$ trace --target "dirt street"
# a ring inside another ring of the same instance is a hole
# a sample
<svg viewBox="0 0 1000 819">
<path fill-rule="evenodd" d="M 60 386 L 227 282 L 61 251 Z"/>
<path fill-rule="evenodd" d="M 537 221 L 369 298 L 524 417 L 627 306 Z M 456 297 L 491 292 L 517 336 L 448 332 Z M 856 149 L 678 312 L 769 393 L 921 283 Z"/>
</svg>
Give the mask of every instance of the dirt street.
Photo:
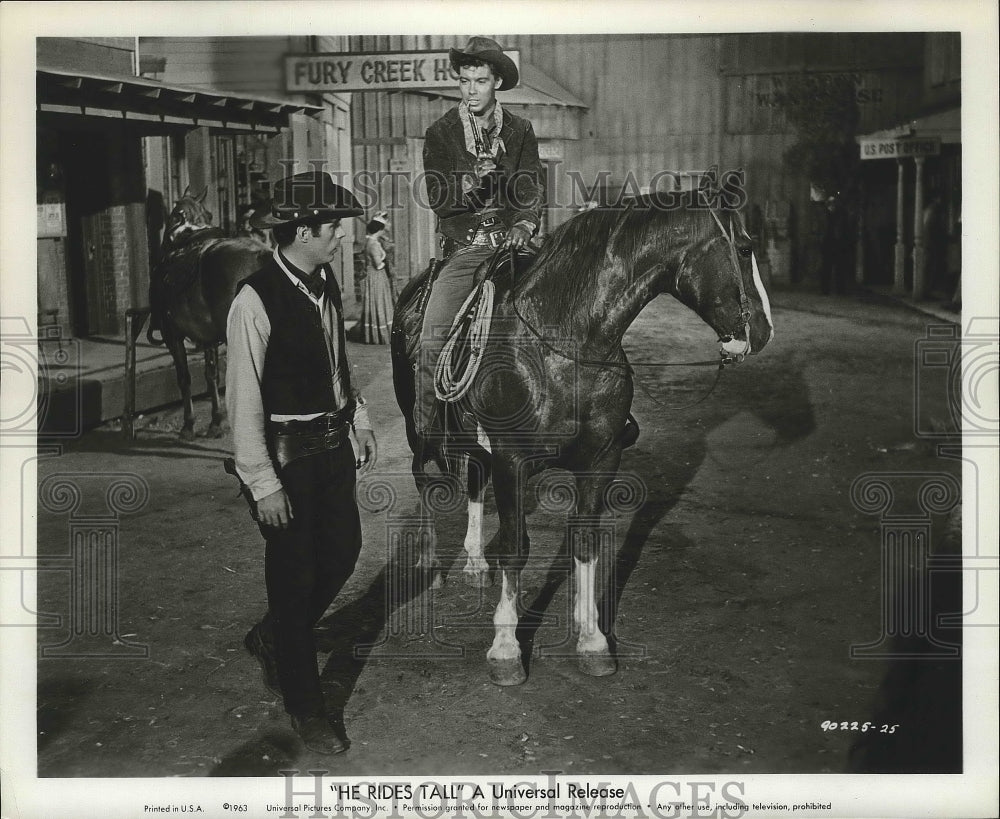
<svg viewBox="0 0 1000 819">
<path fill-rule="evenodd" d="M 228 440 L 178 441 L 179 410 L 145 416 L 137 441 L 127 446 L 111 426 L 90 432 L 38 466 L 40 489 L 60 472 L 84 489 L 76 513 L 56 504 L 38 510 L 39 554 L 61 562 L 86 514 L 104 514 L 108 487 L 118 479 L 149 487 L 117 521 L 117 647 L 81 640 L 84 650 L 119 651 L 119 657 L 45 656 L 38 663 L 38 775 L 73 777 L 262 776 L 319 766 L 340 775 L 462 773 L 804 773 L 845 772 L 857 730 L 822 730 L 823 721 L 868 721 L 885 712 L 887 661 L 850 659 L 850 646 L 879 641 L 883 608 L 880 518 L 851 502 L 851 484 L 864 473 L 959 474 L 959 464 L 914 435 L 914 349 L 931 319 L 875 300 L 778 297 L 775 340 L 762 355 L 726 371 L 708 399 L 684 410 L 711 389 L 716 374 L 709 368 L 641 368 L 634 409 L 643 433 L 623 458 L 622 473 L 637 495 L 623 500 L 615 518 L 614 635 L 619 655 L 619 673 L 595 680 L 577 671 L 568 639 L 569 588 L 558 552 L 566 516 L 546 491 L 560 475 L 541 477 L 529 521 L 533 555 L 523 581 L 523 635 L 532 642 L 529 680 L 518 688 L 496 688 L 487 681 L 485 662 L 497 589 L 475 590 L 461 581 L 463 515 L 445 514 L 438 531 L 441 550 L 454 565 L 443 590 L 421 591 L 391 546 L 415 505 L 401 418 L 393 401 L 387 348 L 351 345 L 356 376 L 372 406 L 381 448 L 377 487 L 361 490 L 366 543 L 357 571 L 321 625 L 321 660 L 329 702 L 343 710 L 353 747 L 339 758 L 314 757 L 303 749 L 242 646 L 243 634 L 265 607 L 261 539 L 223 466 Z M 647 307 L 626 338 L 632 361 L 689 360 L 714 355 L 716 339 L 694 315 L 664 296 Z M 65 643 L 74 623 L 69 571 L 39 572 L 39 606 L 62 621 L 39 629 L 40 647 Z M 928 416 L 947 417 L 946 394 L 918 396 Z M 896 729 L 911 747 L 921 741 L 915 720 Z M 932 546 L 950 538 L 939 515 L 933 519 Z M 944 744 L 955 741 L 955 727 L 944 714 Z M 131 646 L 148 646 L 148 657 L 128 656 Z M 198 429 L 207 427 L 207 406 L 201 402 Z M 956 662 L 941 677 L 954 685 Z"/>
</svg>

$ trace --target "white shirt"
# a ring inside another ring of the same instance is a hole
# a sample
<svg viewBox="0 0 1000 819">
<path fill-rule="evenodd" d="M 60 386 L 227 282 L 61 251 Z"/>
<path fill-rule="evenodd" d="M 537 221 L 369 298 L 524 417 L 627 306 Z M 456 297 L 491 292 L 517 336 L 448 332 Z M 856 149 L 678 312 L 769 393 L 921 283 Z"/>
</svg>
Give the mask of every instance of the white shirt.
<svg viewBox="0 0 1000 819">
<path fill-rule="evenodd" d="M 265 435 L 265 416 L 260 385 L 271 326 L 266 310 L 258 294 L 252 287 L 243 286 L 237 294 L 230 309 L 227 321 L 227 349 L 226 404 L 233 432 L 234 452 L 237 472 L 250 489 L 255 500 L 259 500 L 282 488 L 267 450 Z M 275 257 L 293 286 L 304 292 L 320 313 L 331 367 L 333 391 L 337 407 L 343 408 L 352 396 L 357 403 L 352 423 L 356 429 L 371 429 L 367 406 L 359 392 L 352 390 L 353 396 L 347 395 L 336 364 L 343 353 L 339 348 L 337 312 L 324 293 L 317 299 L 301 281 L 291 273 L 275 249 Z M 324 413 L 314 413 L 305 415 L 270 415 L 271 421 L 308 420 Z"/>
</svg>

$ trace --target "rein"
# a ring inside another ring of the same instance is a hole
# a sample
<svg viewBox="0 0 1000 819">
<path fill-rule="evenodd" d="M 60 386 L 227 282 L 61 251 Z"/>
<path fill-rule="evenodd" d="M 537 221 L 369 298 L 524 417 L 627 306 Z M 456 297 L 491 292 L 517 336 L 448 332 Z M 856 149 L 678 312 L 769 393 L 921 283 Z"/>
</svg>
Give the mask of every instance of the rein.
<svg viewBox="0 0 1000 819">
<path fill-rule="evenodd" d="M 581 358 L 556 348 L 520 313 L 513 292 L 511 298 L 511 306 L 515 315 L 537 341 L 552 353 L 582 366 L 601 368 L 616 368 L 634 376 L 636 367 L 686 367 L 713 366 L 717 367 L 716 377 L 706 394 L 693 403 L 677 407 L 671 407 L 662 403 L 638 380 L 633 381 L 653 402 L 662 408 L 675 411 L 689 408 L 701 403 L 710 396 L 718 384 L 722 371 L 727 364 L 742 362 L 750 347 L 750 331 L 749 324 L 751 312 L 736 253 L 734 232 L 727 233 L 715 211 L 710 210 L 722 236 L 727 242 L 740 295 L 740 321 L 745 333 L 745 347 L 741 353 L 731 355 L 724 350 L 720 351 L 720 359 L 683 362 L 622 362 Z M 615 225 L 606 251 L 610 254 L 610 247 L 631 207 L 631 202 Z M 735 336 L 735 332 L 720 337 L 719 341 L 728 342 Z M 513 254 L 511 250 L 509 262 L 513 271 Z M 490 269 L 496 264 L 491 258 Z M 500 253 L 499 247 L 495 256 Z"/>
<path fill-rule="evenodd" d="M 440 401 L 455 402 L 465 395 L 473 382 L 482 360 L 491 328 L 494 290 L 491 279 L 499 264 L 504 248 L 497 248 L 488 262 L 485 280 L 466 300 L 456 316 L 435 371 L 435 395 Z M 516 298 L 511 293 L 511 307 L 516 317 L 535 339 L 548 351 L 581 366 L 605 369 L 619 369 L 634 377 L 637 367 L 689 367 L 712 366 L 717 368 L 715 378 L 711 386 L 703 396 L 691 404 L 674 407 L 663 404 L 638 380 L 632 379 L 653 403 L 664 409 L 677 411 L 690 408 L 703 402 L 713 393 L 727 364 L 742 362 L 750 347 L 750 305 L 740 271 L 735 245 L 735 231 L 727 233 L 714 209 L 712 215 L 722 235 L 727 242 L 740 294 L 740 323 L 744 330 L 745 340 L 744 351 L 733 355 L 722 349 L 718 359 L 682 362 L 645 362 L 631 363 L 627 359 L 623 362 L 582 358 L 556 348 L 526 319 L 518 308 Z M 461 339 L 460 326 L 471 317 L 468 339 L 470 358 L 464 370 L 456 379 L 452 374 L 452 358 Z M 607 252 L 631 208 L 631 203 L 614 225 Z M 512 273 L 514 269 L 514 250 L 507 248 L 508 262 Z M 724 343 L 733 340 L 735 331 L 719 338 Z"/>
</svg>

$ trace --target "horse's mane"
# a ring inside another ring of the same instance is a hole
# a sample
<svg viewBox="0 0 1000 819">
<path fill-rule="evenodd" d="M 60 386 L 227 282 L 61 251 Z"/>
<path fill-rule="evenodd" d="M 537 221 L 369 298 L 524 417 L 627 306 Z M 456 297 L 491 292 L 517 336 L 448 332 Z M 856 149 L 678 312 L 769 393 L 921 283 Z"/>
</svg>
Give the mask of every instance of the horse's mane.
<svg viewBox="0 0 1000 819">
<path fill-rule="evenodd" d="M 659 237 L 665 248 L 670 236 L 696 241 L 706 236 L 711 221 L 693 217 L 705 211 L 687 208 L 667 208 L 645 197 L 629 205 L 610 208 L 598 208 L 575 215 L 552 232 L 543 245 L 527 276 L 519 285 L 518 289 L 529 288 L 544 276 L 546 296 L 570 312 L 581 299 L 590 300 L 599 274 L 607 267 L 609 255 L 618 262 L 626 275 L 631 275 L 635 262 L 649 241 L 647 227 L 656 220 L 664 222 L 662 233 Z"/>
</svg>

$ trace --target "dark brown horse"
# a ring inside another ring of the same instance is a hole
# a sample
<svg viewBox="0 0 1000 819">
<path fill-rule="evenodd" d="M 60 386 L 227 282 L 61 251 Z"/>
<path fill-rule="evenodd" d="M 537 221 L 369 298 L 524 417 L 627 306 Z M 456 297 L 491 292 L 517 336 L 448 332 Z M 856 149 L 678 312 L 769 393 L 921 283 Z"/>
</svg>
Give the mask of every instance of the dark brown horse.
<svg viewBox="0 0 1000 819">
<path fill-rule="evenodd" d="M 192 438 L 194 434 L 194 415 L 185 339 L 189 339 L 204 350 L 206 382 L 212 405 L 212 420 L 207 434 L 214 437 L 221 435 L 225 412 L 219 396 L 218 345 L 226 341 L 226 321 L 239 281 L 257 270 L 270 256 L 271 250 L 259 241 L 246 237 L 226 238 L 220 229 L 212 227 L 212 215 L 203 204 L 208 189 L 199 196 L 193 196 L 187 188 L 171 212 L 165 228 L 161 258 L 151 277 L 150 303 L 153 316 L 146 338 L 152 343 L 161 343 L 153 334 L 157 324 L 174 361 L 184 409 L 184 423 L 180 434 L 182 438 Z"/>
<path fill-rule="evenodd" d="M 458 412 L 490 455 L 479 458 L 491 468 L 500 526 L 488 549 L 496 554 L 503 584 L 494 617 L 495 636 L 487 655 L 492 682 L 502 685 L 518 684 L 526 678 L 517 637 L 520 572 L 527 562 L 529 540 L 525 525 L 525 494 L 528 479 L 553 466 L 569 470 L 575 478 L 576 499 L 567 530 L 575 570 L 574 627 L 578 634 L 576 649 L 581 670 L 595 677 L 613 673 L 618 666 L 599 627 L 595 581 L 600 545 L 597 522 L 607 506 L 624 447 L 633 443 L 638 432 L 629 415 L 633 394 L 632 374 L 622 347 L 623 335 L 645 305 L 658 294 L 668 293 L 697 313 L 718 335 L 725 352 L 736 355 L 761 352 L 773 334 L 768 302 L 749 240 L 736 213 L 693 208 L 677 209 L 670 201 L 645 196 L 627 208 L 594 210 L 578 215 L 553 232 L 527 273 L 498 280 L 494 323 L 478 375 Z M 418 278 L 402 293 L 393 328 L 392 349 L 396 392 L 414 454 L 414 476 L 426 502 L 429 485 L 423 446 L 412 421 L 415 392 L 412 335 L 420 329 L 413 294 L 423 281 Z M 482 519 L 482 480 L 471 481 L 466 577 L 481 585 L 488 571 L 478 527 Z"/>
</svg>

